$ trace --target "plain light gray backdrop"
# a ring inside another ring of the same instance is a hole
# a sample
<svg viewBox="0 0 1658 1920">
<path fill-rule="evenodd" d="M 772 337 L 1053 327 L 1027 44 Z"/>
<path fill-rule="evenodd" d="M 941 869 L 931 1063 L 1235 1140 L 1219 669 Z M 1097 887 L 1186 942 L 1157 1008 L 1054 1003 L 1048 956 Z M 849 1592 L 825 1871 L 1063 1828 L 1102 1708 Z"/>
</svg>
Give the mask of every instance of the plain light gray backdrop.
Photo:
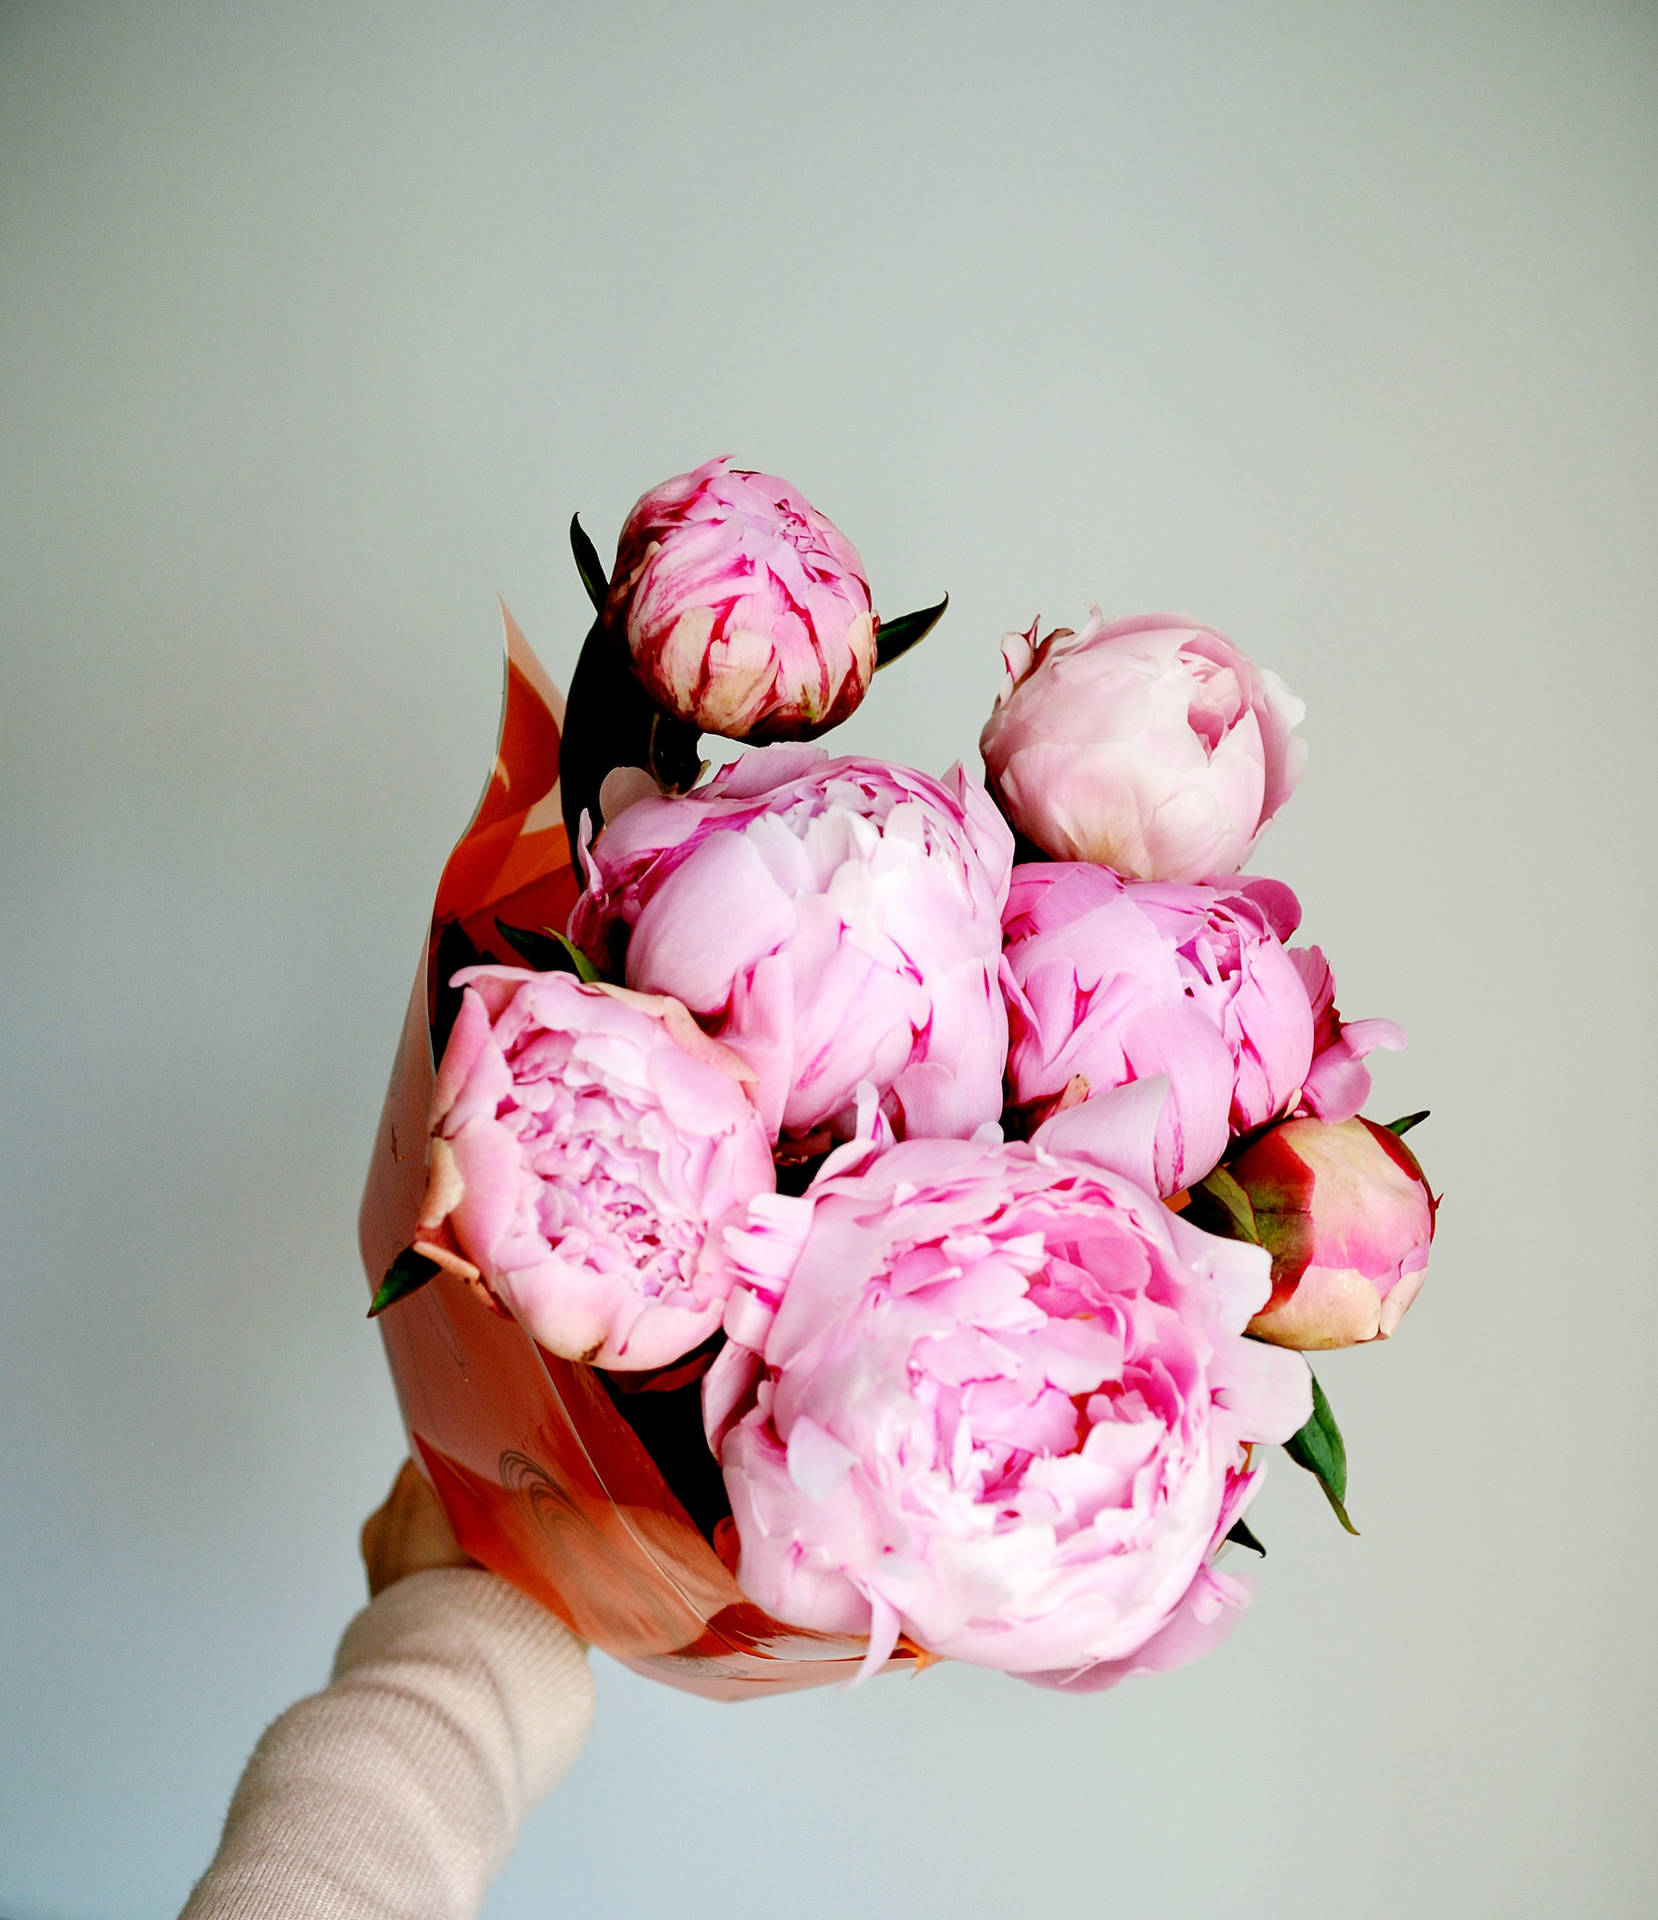
<svg viewBox="0 0 1658 1920">
<path fill-rule="evenodd" d="M 1286 1464 L 1252 1516 L 1270 1548 L 1253 1613 L 1206 1664 L 1079 1702 L 966 1669 L 730 1709 L 680 1697 L 598 1659 L 601 1715 L 581 1767 L 534 1818 L 487 1914 L 629 1916 L 1422 1915 L 1644 1914 L 1652 1902 L 1654 1394 L 1652 892 L 1658 15 L 1650 4 L 854 5 L 247 6 L 0 9 L 4 389 L 5 913 L 0 1909 L 17 1920 L 129 1920 L 172 1913 L 211 1852 L 234 1777 L 264 1721 L 320 1680 L 361 1587 L 354 1533 L 400 1457 L 400 1430 L 353 1250 L 355 1204 L 425 912 L 488 766 L 497 709 L 497 587 L 562 679 L 586 623 L 563 526 L 578 507 L 606 554 L 636 493 L 718 451 L 791 477 L 858 542 L 887 612 L 952 592 L 948 622 L 836 740 L 936 769 L 974 748 L 1006 627 L 1167 606 L 1221 625 L 1308 700 L 1309 775 L 1253 864 L 1294 883 L 1352 1014 L 1399 1017 L 1412 1051 L 1381 1063 L 1374 1112 L 1433 1107 L 1419 1146 L 1446 1199 L 1431 1280 L 1398 1340 L 1324 1367 L 1351 1445 L 1355 1542 Z"/>
</svg>

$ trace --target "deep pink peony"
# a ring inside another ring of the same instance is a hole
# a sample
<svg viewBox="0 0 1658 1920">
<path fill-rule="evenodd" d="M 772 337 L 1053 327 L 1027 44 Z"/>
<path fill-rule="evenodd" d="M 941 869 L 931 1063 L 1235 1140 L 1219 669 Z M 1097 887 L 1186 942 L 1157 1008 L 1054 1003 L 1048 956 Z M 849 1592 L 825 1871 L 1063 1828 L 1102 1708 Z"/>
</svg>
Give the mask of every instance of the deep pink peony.
<svg viewBox="0 0 1658 1920">
<path fill-rule="evenodd" d="M 1236 873 L 1301 776 L 1306 745 L 1292 733 L 1305 708 L 1274 674 L 1256 668 L 1224 635 L 1172 615 L 1141 615 L 1106 623 L 1096 606 L 1082 631 L 1057 630 L 1038 643 L 1038 627 L 1004 638 L 1007 680 L 979 740 L 989 786 L 1020 833 L 1055 859 L 1100 862 L 1141 880 L 1194 881 Z"/>
<path fill-rule="evenodd" d="M 1188 1660 L 1219 1636 L 1248 1592 L 1208 1563 L 1255 1487 L 1249 1443 L 1287 1440 L 1310 1414 L 1309 1376 L 1298 1358 L 1241 1337 L 1269 1287 L 1266 1255 L 1195 1230 L 1130 1181 L 1074 1153 L 1051 1154 L 1039 1144 L 910 1140 L 874 1158 L 863 1171 L 826 1172 L 800 1200 L 767 1195 L 729 1240 L 746 1274 L 727 1307 L 728 1343 L 705 1382 L 705 1412 L 733 1506 L 743 1590 L 779 1618 L 828 1631 L 869 1631 L 871 1664 L 885 1658 L 900 1630 L 934 1653 L 1085 1691 Z"/>
<path fill-rule="evenodd" d="M 1388 1129 L 1359 1117 L 1336 1123 L 1298 1117 L 1268 1131 L 1228 1168 L 1250 1199 L 1261 1242 L 1273 1256 L 1272 1297 L 1251 1323 L 1251 1331 L 1282 1346 L 1305 1350 L 1341 1347 L 1391 1335 L 1423 1284 L 1437 1206 L 1412 1150 Z"/>
<path fill-rule="evenodd" d="M 1034 1118 L 1125 1084 L 1167 1074 L 1171 1088 L 1158 1125 L 1155 1173 L 1157 1189 L 1169 1195 L 1203 1177 L 1221 1158 L 1231 1134 L 1249 1131 L 1290 1110 L 1307 1074 L 1313 1051 L 1313 1016 L 1302 977 L 1282 943 L 1300 917 L 1294 894 L 1279 882 L 1250 879 L 1210 886 L 1128 882 L 1106 867 L 1074 862 L 1020 864 L 1015 868 L 1005 915 L 1004 983 L 1010 1016 L 1008 1079 L 1012 1103 Z"/>
<path fill-rule="evenodd" d="M 997 976 L 1001 912 L 1011 863 L 1012 838 L 983 789 L 957 768 L 941 781 L 903 767 L 827 755 L 815 748 L 774 746 L 743 757 L 685 796 L 639 798 L 611 818 L 590 851 L 590 886 L 571 915 L 571 935 L 603 968 L 612 965 L 623 934 L 627 985 L 677 997 L 756 1070 L 758 1104 L 771 1130 L 799 1140 L 824 1127 L 846 1137 L 854 1130 L 859 1083 L 869 1082 L 899 1133 L 966 1136 L 999 1114 L 1007 1027 Z"/>
<path fill-rule="evenodd" d="M 823 732 L 848 716 L 864 697 L 875 667 L 875 620 L 862 562 L 850 542 L 786 481 L 733 467 L 722 457 L 655 487 L 635 504 L 621 534 L 604 618 L 625 635 L 636 674 L 659 705 L 699 728 L 733 738 L 802 739 Z"/>
<path fill-rule="evenodd" d="M 736 1208 L 775 1185 L 769 1142 L 750 1095 L 752 1076 L 739 1058 L 703 1033 L 681 1004 L 556 974 L 484 965 L 457 974 L 466 991 L 436 1080 L 422 1235 L 446 1234 L 462 1257 L 442 1262 L 461 1272 L 470 1265 L 540 1343 L 559 1355 L 613 1369 L 652 1369 L 678 1358 L 717 1329 L 732 1279 L 719 1228 Z"/>
<path fill-rule="evenodd" d="M 1395 1022 L 1374 1018 L 1344 1024 L 1334 1004 L 1334 978 L 1322 952 L 1317 946 L 1289 950 L 1311 1003 L 1314 1020 L 1314 1051 L 1301 1102 L 1312 1115 L 1337 1123 L 1355 1117 L 1371 1092 L 1371 1075 L 1361 1062 L 1373 1050 L 1403 1051 L 1407 1036 Z"/>
</svg>

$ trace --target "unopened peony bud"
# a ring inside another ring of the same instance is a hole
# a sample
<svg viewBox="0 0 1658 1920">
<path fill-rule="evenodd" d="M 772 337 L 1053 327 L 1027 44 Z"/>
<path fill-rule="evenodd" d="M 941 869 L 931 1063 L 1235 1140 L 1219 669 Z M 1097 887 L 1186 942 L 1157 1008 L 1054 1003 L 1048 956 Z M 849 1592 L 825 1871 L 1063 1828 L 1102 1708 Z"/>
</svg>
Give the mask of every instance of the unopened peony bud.
<svg viewBox="0 0 1658 1920">
<path fill-rule="evenodd" d="M 607 624 L 624 634 L 635 674 L 659 706 L 700 729 L 732 738 L 776 741 L 811 738 L 844 720 L 861 702 L 876 666 L 875 623 L 864 566 L 852 544 L 790 484 L 772 476 L 732 468 L 722 457 L 654 488 L 637 502 L 623 528 L 604 614 Z"/>
<path fill-rule="evenodd" d="M 1273 1256 L 1273 1288 L 1268 1304 L 1250 1323 L 1250 1331 L 1279 1345 L 1307 1351 L 1348 1346 L 1392 1334 L 1424 1280 L 1437 1205 L 1413 1153 L 1391 1130 L 1360 1117 L 1334 1123 L 1308 1118 L 1291 1119 L 1262 1136 L 1232 1163 L 1229 1173 L 1247 1195 L 1261 1242 Z"/>
<path fill-rule="evenodd" d="M 980 738 L 987 783 L 1017 831 L 1055 859 L 1102 863 L 1132 879 L 1193 882 L 1235 874 L 1299 779 L 1306 747 L 1292 732 L 1305 709 L 1275 675 L 1257 668 L 1223 635 L 1172 615 L 1141 615 L 1106 624 L 1097 606 L 1081 632 L 1058 630 L 1037 643 L 1037 627 L 1004 639 L 1007 680 Z"/>
</svg>

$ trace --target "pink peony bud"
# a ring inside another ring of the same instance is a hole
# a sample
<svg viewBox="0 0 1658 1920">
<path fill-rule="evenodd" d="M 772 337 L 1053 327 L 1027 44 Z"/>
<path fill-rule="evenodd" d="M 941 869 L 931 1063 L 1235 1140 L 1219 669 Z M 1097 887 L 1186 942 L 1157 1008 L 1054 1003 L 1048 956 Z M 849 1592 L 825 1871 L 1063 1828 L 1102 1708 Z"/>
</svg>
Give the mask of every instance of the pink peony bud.
<svg viewBox="0 0 1658 1920">
<path fill-rule="evenodd" d="M 1223 635 L 1171 615 L 1138 615 L 1107 624 L 1096 605 L 1081 632 L 1059 629 L 1037 643 L 1037 625 L 1003 640 L 1008 679 L 979 738 L 990 787 L 1018 832 L 1055 859 L 1101 862 L 1135 879 L 1191 882 L 1236 873 L 1300 778 L 1306 745 L 1291 733 L 1305 707 L 1272 673 L 1258 669 Z"/>
<path fill-rule="evenodd" d="M 1287 1440 L 1309 1417 L 1306 1366 L 1242 1335 L 1269 1286 L 1264 1254 L 1195 1230 L 1121 1175 L 1033 1144 L 926 1139 L 899 1143 L 859 1171 L 822 1175 L 802 1199 L 765 1196 L 729 1240 L 745 1275 L 727 1310 L 728 1343 L 705 1381 L 705 1413 L 733 1506 L 742 1588 L 776 1617 L 829 1632 L 870 1632 L 869 1662 L 880 1664 L 902 1631 L 930 1652 L 1085 1691 L 1192 1658 L 1222 1632 L 1247 1592 L 1207 1563 L 1255 1488 L 1249 1443 Z"/>
<path fill-rule="evenodd" d="M 625 978 L 632 988 L 675 995 L 715 1035 L 743 1056 L 758 1076 L 757 1103 L 773 1133 L 799 1140 L 825 1127 L 844 1138 L 855 1132 L 859 1084 L 869 1083 L 898 1132 L 965 1136 L 999 1115 L 1007 1027 L 996 971 L 1013 841 L 985 791 L 957 767 L 941 781 L 903 767 L 827 755 L 816 748 L 773 746 L 742 758 L 687 795 L 640 799 L 610 820 L 590 851 L 590 889 L 578 902 L 569 927 L 578 945 L 608 966 L 625 940 Z"/>
<path fill-rule="evenodd" d="M 1306 1351 L 1342 1347 L 1392 1335 L 1424 1280 L 1437 1206 L 1413 1153 L 1393 1132 L 1362 1117 L 1331 1123 L 1311 1118 L 1293 1118 L 1256 1140 L 1227 1170 L 1250 1198 L 1261 1242 L 1273 1256 L 1272 1297 L 1251 1323 L 1251 1332 L 1282 1346 Z"/>
<path fill-rule="evenodd" d="M 1154 1171 L 1159 1191 L 1169 1195 L 1206 1175 L 1221 1158 L 1231 1134 L 1248 1132 L 1291 1110 L 1312 1058 L 1313 1025 L 1307 992 L 1282 941 L 1297 925 L 1300 906 L 1282 883 L 1255 879 L 1211 886 L 1126 882 L 1109 868 L 1070 861 L 1016 866 L 1005 915 L 1004 985 L 1010 1018 L 1008 1080 L 1011 1102 L 1035 1120 L 1116 1087 L 1167 1074 L 1170 1090 L 1158 1124 Z"/>
<path fill-rule="evenodd" d="M 636 675 L 660 707 L 703 730 L 738 739 L 809 739 L 844 720 L 864 698 L 875 667 L 875 620 L 862 562 L 850 542 L 785 480 L 733 468 L 723 456 L 654 488 L 637 502 L 623 527 L 603 617 L 625 635 Z"/>
<path fill-rule="evenodd" d="M 732 1280 L 719 1229 L 734 1210 L 775 1184 L 769 1144 L 750 1095 L 751 1073 L 731 1051 L 706 1037 L 679 1003 L 556 974 L 482 965 L 456 975 L 466 991 L 436 1080 L 422 1236 L 447 1236 L 462 1258 L 441 1260 L 457 1272 L 473 1269 L 541 1345 L 566 1358 L 616 1369 L 653 1369 L 679 1358 L 717 1329 Z"/>
</svg>

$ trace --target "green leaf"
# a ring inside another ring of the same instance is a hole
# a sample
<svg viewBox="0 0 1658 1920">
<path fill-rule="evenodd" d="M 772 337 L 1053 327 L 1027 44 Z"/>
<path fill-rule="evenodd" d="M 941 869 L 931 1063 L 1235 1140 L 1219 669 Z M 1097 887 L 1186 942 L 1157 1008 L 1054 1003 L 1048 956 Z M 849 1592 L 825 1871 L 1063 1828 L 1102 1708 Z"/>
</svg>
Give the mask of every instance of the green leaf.
<svg viewBox="0 0 1658 1920">
<path fill-rule="evenodd" d="M 700 756 L 700 730 L 673 715 L 657 711 L 652 717 L 645 763 L 647 769 L 666 793 L 685 793 L 699 781 L 705 769 Z"/>
<path fill-rule="evenodd" d="M 514 927 L 497 918 L 495 924 L 499 932 L 529 963 L 534 970 L 544 972 L 573 972 L 585 983 L 596 983 L 601 977 L 598 970 L 583 952 L 563 934 L 550 929 L 539 931 Z"/>
<path fill-rule="evenodd" d="M 1401 1138 L 1412 1129 L 1428 1118 L 1431 1110 L 1420 1110 L 1386 1123 L 1386 1129 Z"/>
<path fill-rule="evenodd" d="M 411 1248 L 406 1249 L 392 1262 L 370 1304 L 367 1317 L 375 1318 L 392 1305 L 423 1287 L 440 1271 L 438 1264 Z"/>
<path fill-rule="evenodd" d="M 601 612 L 608 594 L 609 583 L 596 550 L 590 538 L 580 526 L 579 515 L 573 515 L 570 525 L 570 538 L 576 564 L 584 587 L 595 610 Z"/>
<path fill-rule="evenodd" d="M 1258 1246 L 1261 1242 L 1253 1207 L 1248 1194 L 1225 1167 L 1219 1166 L 1191 1189 L 1193 1195 L 1202 1194 L 1213 1200 L 1224 1219 L 1224 1224 L 1207 1228 Z"/>
<path fill-rule="evenodd" d="M 1243 1519 L 1239 1518 L 1234 1523 L 1225 1538 L 1229 1541 L 1265 1557 L 1267 1550 Z"/>
<path fill-rule="evenodd" d="M 890 664 L 916 645 L 937 623 L 948 607 L 949 597 L 947 593 L 936 605 L 881 622 L 876 639 L 877 670 Z"/>
<path fill-rule="evenodd" d="M 1345 1446 L 1333 1412 L 1316 1376 L 1312 1376 L 1312 1417 L 1284 1446 L 1289 1457 L 1317 1478 L 1342 1526 L 1352 1535 L 1358 1534 L 1345 1509 L 1347 1470 Z"/>
<path fill-rule="evenodd" d="M 604 824 L 599 799 L 604 779 L 617 767 L 647 767 L 666 791 L 678 792 L 695 783 L 700 769 L 699 729 L 659 710 L 634 674 L 625 636 L 607 626 L 602 616 L 595 621 L 582 646 L 568 692 L 565 723 L 559 747 L 559 769 L 563 816 L 572 849 L 579 846 L 584 813 L 596 837 Z"/>
</svg>

